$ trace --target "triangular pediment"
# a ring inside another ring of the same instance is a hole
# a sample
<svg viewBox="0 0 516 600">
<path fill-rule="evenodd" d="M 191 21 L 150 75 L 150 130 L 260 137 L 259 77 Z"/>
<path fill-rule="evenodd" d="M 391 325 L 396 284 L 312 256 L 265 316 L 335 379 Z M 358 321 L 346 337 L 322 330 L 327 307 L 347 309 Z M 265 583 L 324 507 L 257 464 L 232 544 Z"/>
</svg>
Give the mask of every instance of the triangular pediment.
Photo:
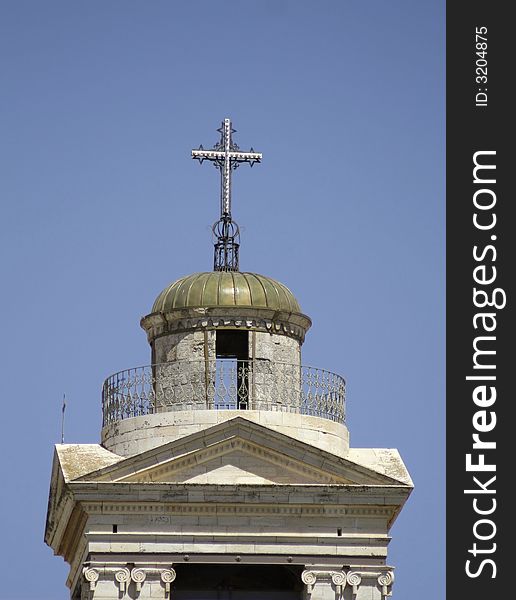
<svg viewBox="0 0 516 600">
<path fill-rule="evenodd" d="M 333 483 L 348 484 L 352 482 L 346 478 L 313 466 L 269 447 L 237 435 L 220 441 L 178 457 L 165 460 L 158 465 L 141 469 L 135 473 L 121 477 L 118 482 L 149 482 L 235 484 L 265 484 L 269 483 L 286 484 L 329 484 Z"/>
<path fill-rule="evenodd" d="M 321 484 L 360 485 L 408 485 L 398 478 L 389 477 L 383 469 L 375 470 L 371 461 L 366 465 L 342 458 L 241 417 L 237 417 L 206 429 L 112 464 L 80 477 L 76 481 L 131 483 L 137 482 L 149 483 L 256 484 Z"/>
</svg>

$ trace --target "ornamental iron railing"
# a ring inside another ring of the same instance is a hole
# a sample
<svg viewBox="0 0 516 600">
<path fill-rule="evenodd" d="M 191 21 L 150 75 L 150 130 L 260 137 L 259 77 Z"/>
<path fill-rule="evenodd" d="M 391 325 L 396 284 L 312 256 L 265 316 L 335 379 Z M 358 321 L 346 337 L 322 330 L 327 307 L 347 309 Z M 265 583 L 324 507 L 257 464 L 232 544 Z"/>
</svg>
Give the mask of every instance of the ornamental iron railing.
<svg viewBox="0 0 516 600">
<path fill-rule="evenodd" d="M 212 359 L 203 361 L 177 361 L 134 368 L 115 373 L 104 381 L 102 396 L 104 426 L 128 418 L 162 412 L 192 410 L 260 410 L 290 412 L 320 417 L 343 423 L 345 419 L 345 380 L 338 375 L 322 369 L 261 359 L 249 360 L 225 359 Z"/>
</svg>

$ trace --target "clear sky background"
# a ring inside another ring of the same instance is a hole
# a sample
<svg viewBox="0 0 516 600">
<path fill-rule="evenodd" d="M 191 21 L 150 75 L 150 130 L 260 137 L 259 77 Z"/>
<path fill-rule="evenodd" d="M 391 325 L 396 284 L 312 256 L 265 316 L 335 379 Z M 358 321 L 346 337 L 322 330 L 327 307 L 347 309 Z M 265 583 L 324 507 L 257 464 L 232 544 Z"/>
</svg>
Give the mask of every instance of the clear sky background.
<svg viewBox="0 0 516 600">
<path fill-rule="evenodd" d="M 214 167 L 190 159 L 191 148 L 215 144 L 221 119 L 229 115 L 238 131 L 234 139 L 244 150 L 252 146 L 265 154 L 261 166 L 239 168 L 233 182 L 233 216 L 242 229 L 241 269 L 273 276 L 291 288 L 314 323 L 303 348 L 303 363 L 335 371 L 347 378 L 347 411 L 353 447 L 398 447 L 417 486 L 393 529 L 388 562 L 396 566 L 395 597 L 399 600 L 433 600 L 444 596 L 444 75 L 444 0 L 383 0 L 220 2 L 3 0 L 0 4 L 0 185 L 2 424 L 2 544 L 1 600 L 67 600 L 67 565 L 43 543 L 53 444 L 59 441 L 62 394 L 67 393 L 66 442 L 99 442 L 102 381 L 112 372 L 150 362 L 150 352 L 138 319 L 149 312 L 156 295 L 173 279 L 212 267 L 211 224 L 218 218 L 219 180 Z"/>
</svg>

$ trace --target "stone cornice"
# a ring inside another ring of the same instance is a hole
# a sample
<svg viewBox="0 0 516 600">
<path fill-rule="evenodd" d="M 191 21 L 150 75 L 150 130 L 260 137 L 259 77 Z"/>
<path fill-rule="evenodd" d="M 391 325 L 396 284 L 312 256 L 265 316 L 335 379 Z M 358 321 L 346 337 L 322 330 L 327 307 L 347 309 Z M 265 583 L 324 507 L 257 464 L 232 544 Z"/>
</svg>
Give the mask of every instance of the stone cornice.
<svg viewBox="0 0 516 600">
<path fill-rule="evenodd" d="M 297 516 L 301 517 L 318 516 L 326 517 L 355 516 L 377 517 L 385 519 L 391 516 L 396 507 L 391 505 L 379 506 L 356 505 L 352 506 L 339 506 L 328 504 L 314 506 L 310 504 L 295 504 L 281 505 L 274 503 L 253 505 L 249 504 L 241 504 L 171 503 L 135 501 L 131 502 L 115 501 L 110 501 L 85 501 L 82 508 L 89 514 L 117 515 L 130 514 L 134 516 L 141 515 L 147 517 L 188 516 L 199 515 L 203 516 L 212 515 L 229 516 L 233 515 L 246 516 Z"/>
<path fill-rule="evenodd" d="M 67 587 L 73 590 L 76 586 L 79 578 L 81 574 L 83 565 L 86 560 L 89 553 L 88 550 L 88 542 L 85 536 L 82 536 L 75 555 L 70 564 L 70 568 L 66 582 Z"/>
<path fill-rule="evenodd" d="M 306 506 L 322 504 L 347 506 L 352 505 L 398 506 L 403 504 L 412 490 L 411 486 L 359 485 L 337 484 L 211 484 L 189 483 L 142 483 L 120 482 L 89 482 L 78 481 L 68 483 L 67 487 L 73 492 L 75 500 L 87 502 L 95 499 L 104 501 L 117 500 L 128 502 L 134 502 L 136 493 L 140 501 L 157 501 L 167 503 L 236 504 L 263 504 L 274 500 L 276 506 L 302 504 Z"/>
<path fill-rule="evenodd" d="M 75 505 L 73 495 L 64 479 L 59 463 L 56 451 L 54 451 L 53 463 L 45 530 L 44 540 L 56 553 Z"/>
<path fill-rule="evenodd" d="M 82 508 L 80 503 L 76 503 L 69 517 L 66 521 L 66 527 L 63 535 L 57 548 L 57 554 L 63 556 L 64 560 L 69 563 L 73 560 L 77 552 L 77 549 L 84 531 L 88 516 L 86 512 Z"/>
<path fill-rule="evenodd" d="M 57 547 L 60 543 L 69 519 L 75 505 L 73 495 L 70 490 L 66 490 L 56 500 L 56 504 L 49 509 L 45 532 L 45 542 L 57 552 Z"/>
<path fill-rule="evenodd" d="M 176 309 L 165 313 L 160 312 L 147 315 L 141 319 L 141 326 L 146 331 L 149 342 L 160 336 L 174 333 L 202 329 L 238 328 L 287 335 L 303 343 L 306 332 L 311 325 L 311 320 L 306 315 L 275 310 L 267 308 L 234 306 L 236 307 L 205 307 Z"/>
</svg>

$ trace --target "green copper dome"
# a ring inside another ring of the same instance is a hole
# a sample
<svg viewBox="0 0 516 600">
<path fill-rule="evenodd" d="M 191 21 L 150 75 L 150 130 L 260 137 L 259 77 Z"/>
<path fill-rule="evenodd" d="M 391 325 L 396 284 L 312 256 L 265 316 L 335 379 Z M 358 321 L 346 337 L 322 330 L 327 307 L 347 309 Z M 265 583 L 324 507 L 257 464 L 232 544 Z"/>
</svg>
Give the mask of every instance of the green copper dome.
<svg viewBox="0 0 516 600">
<path fill-rule="evenodd" d="M 249 307 L 264 308 L 291 313 L 301 313 L 300 306 L 291 291 L 283 284 L 271 278 L 253 273 L 215 271 L 198 273 L 184 277 L 171 284 L 160 293 L 153 305 L 152 313 L 167 313 L 175 309 L 202 307 Z"/>
</svg>

